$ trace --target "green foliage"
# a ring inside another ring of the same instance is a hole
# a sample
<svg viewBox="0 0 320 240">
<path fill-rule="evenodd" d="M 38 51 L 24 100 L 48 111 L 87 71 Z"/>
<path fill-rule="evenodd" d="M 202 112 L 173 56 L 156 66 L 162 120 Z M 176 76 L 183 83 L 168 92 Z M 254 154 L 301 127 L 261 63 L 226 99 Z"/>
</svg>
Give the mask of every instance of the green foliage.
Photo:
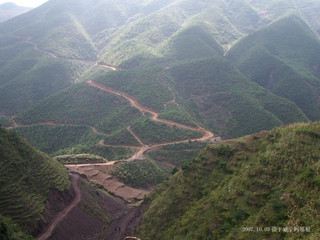
<svg viewBox="0 0 320 240">
<path fill-rule="evenodd" d="M 75 155 L 67 155 L 57 156 L 55 159 L 60 162 L 64 164 L 73 164 L 96 163 L 100 163 L 105 162 L 105 159 L 99 156 L 90 154 L 77 154 Z"/>
<path fill-rule="evenodd" d="M 54 156 L 59 150 L 64 149 L 70 149 L 77 145 L 82 144 L 88 144 L 92 142 L 98 142 L 99 138 L 95 135 L 89 127 L 85 126 L 61 126 L 39 125 L 35 125 L 30 127 L 22 127 L 14 129 L 24 137 L 28 139 L 29 142 L 37 148 L 49 154 Z"/>
<path fill-rule="evenodd" d="M 114 175 L 121 181 L 131 186 L 136 188 L 140 188 L 157 185 L 162 182 L 167 178 L 168 178 L 170 174 L 171 168 L 162 163 L 158 163 L 150 159 L 145 160 L 139 160 L 131 162 L 126 162 L 118 164 L 116 166 L 112 173 Z"/>
<path fill-rule="evenodd" d="M 272 130 L 266 138 L 260 138 L 264 135 L 247 136 L 239 139 L 225 141 L 205 148 L 186 170 L 171 177 L 169 181 L 160 185 L 145 201 L 146 211 L 140 231 L 140 238 L 161 239 L 279 239 L 309 239 L 316 238 L 318 231 L 317 227 L 320 221 L 317 208 L 320 151 L 319 144 L 320 122 L 306 124 L 296 124 Z M 271 231 L 272 226 L 283 227 L 308 227 L 310 231 L 275 232 Z M 264 229 L 270 227 L 270 231 L 256 231 L 257 227 Z M 253 232 L 244 230 L 253 226 Z"/>
<path fill-rule="evenodd" d="M 230 146 L 228 145 L 221 145 L 215 148 L 214 149 L 218 157 L 224 157 L 228 158 L 232 156 L 234 153 L 234 152 Z"/>
<path fill-rule="evenodd" d="M 74 154 L 91 154 L 98 155 L 106 159 L 113 161 L 118 160 L 122 160 L 130 158 L 134 153 L 135 149 L 128 148 L 124 147 L 115 147 L 103 146 L 96 144 L 98 143 L 94 143 L 86 144 L 88 143 L 84 143 L 75 146 L 70 149 L 62 149 L 55 153 L 55 155 Z"/>
<path fill-rule="evenodd" d="M 139 142 L 135 139 L 135 137 L 126 129 L 125 129 L 115 132 L 109 136 L 104 140 L 104 143 L 107 145 L 119 145 L 136 146 L 140 146 Z"/>
<path fill-rule="evenodd" d="M 148 144 L 159 143 L 164 142 L 168 142 L 178 140 L 192 139 L 201 137 L 201 133 L 195 131 L 182 129 L 179 128 L 174 126 L 172 127 L 168 127 L 167 125 L 160 123 L 155 122 L 147 118 L 144 119 L 144 120 L 137 122 L 133 125 L 132 124 L 132 129 L 135 134 L 139 136 L 143 143 Z"/>
<path fill-rule="evenodd" d="M 50 120 L 58 123 L 75 124 L 85 124 L 93 126 L 109 116 L 109 114 L 116 110 L 117 108 L 121 109 L 127 106 L 127 102 L 121 98 L 82 83 L 75 85 L 70 88 L 60 92 L 52 97 L 48 98 L 36 107 L 30 110 L 25 112 L 15 119 L 25 124 L 44 122 Z"/>
<path fill-rule="evenodd" d="M 214 57 L 214 58 L 176 65 L 168 70 L 168 73 L 174 82 L 173 85 L 179 95 L 183 100 L 179 101 L 184 108 L 198 122 L 206 126 L 216 134 L 225 138 L 239 136 L 267 129 L 287 123 L 298 121 L 307 121 L 306 117 L 297 106 L 287 100 L 274 95 L 248 79 L 240 73 L 228 63 L 220 57 Z"/>
<path fill-rule="evenodd" d="M 159 117 L 160 118 L 169 120 L 186 125 L 193 127 L 197 127 L 197 126 L 192 119 L 188 116 L 186 112 L 181 110 L 176 104 L 168 104 L 166 108 L 162 111 L 160 112 Z"/>
<path fill-rule="evenodd" d="M 9 119 L 5 117 L 0 117 L 0 125 L 3 127 L 7 127 L 11 126 L 11 123 Z"/>
<path fill-rule="evenodd" d="M 183 29 L 178 32 L 172 37 L 170 39 L 165 47 L 164 54 L 169 56 L 178 60 L 185 60 L 183 59 L 189 60 L 194 59 L 205 58 L 210 57 L 214 55 L 222 55 L 223 51 L 221 47 L 209 33 L 208 29 L 200 25 L 189 26 L 191 27 Z"/>
<path fill-rule="evenodd" d="M 0 239 L 5 240 L 32 240 L 34 239 L 32 236 L 28 235 L 21 231 L 21 228 L 13 223 L 11 220 L 1 215 L 0 216 Z"/>
<path fill-rule="evenodd" d="M 18 55 L 13 55 L 9 50 L 9 58 L 6 64 L 0 67 L 0 74 L 1 78 L 0 87 L 0 98 L 2 103 L 1 108 L 2 111 L 9 115 L 24 111 L 26 109 L 36 105 L 37 103 L 50 95 L 70 86 L 87 68 L 89 64 L 75 62 L 70 60 L 62 59 L 54 59 L 33 50 L 31 45 L 27 45 L 23 44 L 22 52 L 15 53 Z M 6 52 L 6 47 L 3 52 Z M 12 46 L 13 49 L 16 46 Z"/>
<path fill-rule="evenodd" d="M 172 100 L 172 95 L 168 88 L 161 82 L 167 80 L 167 76 L 163 75 L 161 72 L 162 68 L 150 66 L 144 68 L 140 68 L 107 73 L 98 77 L 94 80 L 101 83 L 113 88 L 124 92 L 131 95 L 136 98 L 140 105 L 149 107 L 156 111 L 160 111 L 164 109 L 164 104 L 171 100 Z"/>
<path fill-rule="evenodd" d="M 197 156 L 202 148 L 203 149 L 206 145 L 206 143 L 200 142 L 190 142 L 186 143 L 182 143 L 165 146 L 158 149 L 154 151 L 149 152 L 148 155 L 149 156 L 153 159 L 159 162 L 167 162 L 172 164 L 176 166 L 181 166 L 187 163 L 187 164 L 191 162 L 193 158 L 197 157 Z"/>
<path fill-rule="evenodd" d="M 46 155 L 36 150 L 29 144 L 15 133 L 4 129 L 0 127 L 0 167 L 1 171 L 0 178 L 0 211 L 3 216 L 10 217 L 14 223 L 18 224 L 26 231 L 30 233 L 37 228 L 37 221 L 39 220 L 44 209 L 44 203 L 48 196 L 50 189 L 54 188 L 62 191 L 70 187 L 69 175 L 64 167 L 59 163 L 51 159 Z"/>
<path fill-rule="evenodd" d="M 274 94 L 288 99 L 293 102 L 312 120 L 318 120 L 320 115 L 319 108 L 315 103 L 319 102 L 320 94 L 320 84 L 319 75 L 315 67 L 320 59 L 316 52 L 320 51 L 320 44 L 311 31 L 299 17 L 295 15 L 283 18 L 268 26 L 248 36 L 236 44 L 228 53 L 228 59 L 238 66 L 240 70 L 254 81 L 266 88 L 271 90 Z"/>
</svg>

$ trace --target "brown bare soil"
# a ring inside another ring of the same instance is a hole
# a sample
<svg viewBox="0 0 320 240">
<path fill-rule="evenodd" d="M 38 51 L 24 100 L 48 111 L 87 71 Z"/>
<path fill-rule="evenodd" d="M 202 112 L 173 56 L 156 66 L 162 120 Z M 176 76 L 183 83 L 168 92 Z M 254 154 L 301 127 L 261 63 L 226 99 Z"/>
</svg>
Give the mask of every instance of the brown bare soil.
<svg viewBox="0 0 320 240">
<path fill-rule="evenodd" d="M 67 208 L 63 210 L 50 220 L 51 224 L 49 223 L 43 234 L 36 239 L 59 240 L 80 240 L 84 239 L 91 240 L 102 240 L 108 239 L 117 240 L 121 240 L 125 237 L 131 235 L 136 226 L 140 224 L 142 215 L 139 207 L 128 205 L 125 201 L 106 194 L 99 190 L 89 190 L 84 186 L 88 184 L 86 180 L 78 175 L 71 174 L 74 189 L 74 193 L 65 197 L 65 194 L 62 195 L 55 190 L 51 197 L 53 201 L 57 200 L 62 203 L 70 200 L 70 195 L 73 200 Z M 94 214 L 93 213 L 91 207 L 94 211 L 94 205 L 91 205 L 92 197 L 94 197 L 94 201 L 98 201 L 102 211 L 111 219 L 107 222 Z M 55 207 L 57 206 L 45 206 L 50 208 L 45 211 L 52 211 L 51 207 Z M 79 199 L 79 203 L 75 204 Z"/>
<path fill-rule="evenodd" d="M 81 200 L 81 192 L 78 185 L 79 180 L 79 176 L 74 174 L 71 175 L 71 180 L 73 188 L 75 192 L 76 196 L 72 203 L 58 214 L 47 230 L 36 239 L 39 240 L 44 240 L 48 238 L 52 233 L 55 228 L 65 217 L 74 207 L 78 205 L 78 204 Z"/>
<path fill-rule="evenodd" d="M 137 189 L 130 187 L 119 181 L 110 173 L 114 168 L 115 162 L 107 162 L 109 163 L 93 164 L 87 164 L 69 165 L 65 165 L 69 170 L 87 176 L 88 180 L 93 181 L 103 186 L 107 191 L 116 196 L 119 197 L 127 202 L 132 202 L 138 200 L 142 200 L 146 194 L 150 192 L 153 189 Z"/>
</svg>

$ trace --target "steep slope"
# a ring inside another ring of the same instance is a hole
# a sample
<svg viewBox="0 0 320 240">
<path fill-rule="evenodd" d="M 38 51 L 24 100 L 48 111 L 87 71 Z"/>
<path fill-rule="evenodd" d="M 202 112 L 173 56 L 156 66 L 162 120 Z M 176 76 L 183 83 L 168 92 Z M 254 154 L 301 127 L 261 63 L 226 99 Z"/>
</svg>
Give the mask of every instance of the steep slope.
<svg viewBox="0 0 320 240">
<path fill-rule="evenodd" d="M 117 226 L 117 232 L 119 236 L 111 239 L 122 240 L 125 236 L 129 235 L 137 222 L 140 214 L 139 207 L 129 205 L 125 202 L 108 194 L 101 186 L 85 179 L 78 175 L 70 173 L 70 180 L 66 168 L 46 155 L 36 150 L 28 143 L 14 132 L 0 128 L 0 164 L 1 168 L 0 187 L 0 239 L 17 240 L 30 240 L 35 239 L 30 234 L 40 239 L 79 239 L 97 237 L 94 239 L 104 239 L 105 234 L 115 235 L 113 226 Z M 118 221 L 125 221 L 121 225 L 116 225 Z M 127 216 L 127 211 L 133 215 Z"/>
<path fill-rule="evenodd" d="M 185 60 L 189 61 L 193 59 L 196 59 L 210 57 L 214 55 L 223 55 L 223 50 L 219 43 L 214 39 L 212 35 L 209 34 L 209 29 L 204 29 L 204 27 L 200 25 L 195 25 L 183 29 L 172 36 L 164 46 L 162 52 L 164 56 L 173 58 L 176 60 Z"/>
<path fill-rule="evenodd" d="M 265 89 L 250 81 L 224 60 L 220 57 L 217 57 L 178 65 L 166 70 L 171 78 L 172 89 L 175 89 L 179 97 L 177 101 L 196 119 L 217 134 L 225 138 L 236 137 L 247 134 L 293 122 L 300 121 L 307 121 L 306 117 L 298 108 L 295 104 L 282 98 L 275 96 Z"/>
<path fill-rule="evenodd" d="M 319 104 L 320 102 L 320 71 L 318 67 L 320 60 L 319 56 L 320 48 L 320 42 L 315 37 L 312 32 L 302 20 L 295 15 L 281 19 L 265 28 L 260 30 L 238 42 L 228 53 L 228 59 L 234 63 L 242 72 L 254 81 L 279 96 L 289 99 L 302 109 L 303 112 L 312 120 L 316 120 L 320 118 Z"/>
<path fill-rule="evenodd" d="M 27 7 L 18 6 L 13 3 L 9 2 L 6 3 L 0 4 L 0 22 L 3 22 L 14 17 L 22 14 L 32 9 Z"/>
<path fill-rule="evenodd" d="M 0 143 L 1 185 L 0 190 L 1 194 L 0 203 L 0 214 L 7 217 L 11 218 L 13 222 L 20 225 L 27 233 L 32 233 L 38 229 L 38 222 L 45 208 L 44 203 L 47 199 L 51 190 L 55 189 L 61 191 L 65 190 L 70 188 L 70 184 L 69 177 L 65 168 L 57 162 L 52 160 L 46 155 L 37 151 L 23 139 L 19 137 L 16 133 L 0 128 Z"/>
<path fill-rule="evenodd" d="M 172 177 L 169 181 L 164 183 L 145 199 L 146 212 L 139 232 L 142 239 L 273 239 L 319 239 L 318 227 L 320 219 L 318 213 L 319 167 L 319 160 L 320 122 L 307 124 L 296 124 L 274 130 L 223 142 L 205 148 L 189 167 Z"/>
</svg>

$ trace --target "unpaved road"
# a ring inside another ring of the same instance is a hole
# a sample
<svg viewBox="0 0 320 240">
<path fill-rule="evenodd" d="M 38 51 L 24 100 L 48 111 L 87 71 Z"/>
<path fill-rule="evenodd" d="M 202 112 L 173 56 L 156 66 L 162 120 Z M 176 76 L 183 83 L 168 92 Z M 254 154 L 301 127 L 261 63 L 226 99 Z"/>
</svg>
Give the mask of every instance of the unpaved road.
<svg viewBox="0 0 320 240">
<path fill-rule="evenodd" d="M 202 137 L 196 140 L 201 141 L 205 141 L 210 139 L 214 137 L 213 133 L 201 127 L 196 128 L 185 125 L 168 120 L 159 118 L 159 112 L 154 111 L 150 108 L 140 105 L 134 97 L 126 93 L 112 88 L 97 82 L 91 80 L 86 82 L 88 85 L 93 86 L 107 92 L 123 97 L 127 100 L 128 100 L 131 106 L 137 108 L 140 112 L 144 114 L 147 113 L 151 114 L 151 118 L 150 119 L 156 122 L 163 123 L 169 126 L 175 126 L 179 128 L 191 130 L 196 131 L 203 133 L 203 137 Z"/>
<path fill-rule="evenodd" d="M 200 132 L 204 135 L 200 138 L 190 140 L 191 141 L 207 141 L 214 137 L 213 133 L 207 130 L 202 127 L 198 126 L 198 128 L 191 127 L 183 124 L 177 123 L 172 121 L 159 118 L 159 113 L 155 111 L 150 108 L 143 106 L 132 96 L 126 93 L 112 88 L 97 82 L 93 81 L 87 81 L 86 83 L 91 86 L 98 88 L 102 90 L 122 97 L 129 101 L 130 105 L 135 108 L 137 108 L 144 116 L 146 112 L 147 113 L 151 114 L 150 119 L 156 122 L 163 123 L 171 127 L 175 126 L 179 128 L 191 130 Z M 132 131 L 128 126 L 128 130 L 133 135 L 142 146 L 134 155 L 126 161 L 132 161 L 138 159 L 142 159 L 144 153 L 152 149 L 163 146 L 170 145 L 178 143 L 183 143 L 188 142 L 189 139 L 164 143 L 151 145 L 144 145 L 142 141 Z"/>
<path fill-rule="evenodd" d="M 59 59 L 71 60 L 83 62 L 88 63 L 93 65 L 91 66 L 101 66 L 110 69 L 114 71 L 118 71 L 119 70 L 117 67 L 94 61 L 81 59 L 73 58 L 68 57 L 58 56 L 54 53 L 50 51 L 40 48 L 37 43 L 31 41 L 31 38 L 33 37 L 24 37 L 17 35 L 12 35 L 12 37 L 20 39 L 26 43 L 32 45 L 34 50 L 51 56 L 52 58 Z"/>
<path fill-rule="evenodd" d="M 127 129 L 131 134 L 131 136 L 132 134 L 137 141 L 138 141 L 141 146 L 144 146 L 145 145 L 139 137 L 131 130 L 131 126 L 130 125 Z"/>
<path fill-rule="evenodd" d="M 81 200 L 81 193 L 78 183 L 79 185 L 79 182 L 80 176 L 75 174 L 71 174 L 71 179 L 73 188 L 76 194 L 76 197 L 72 203 L 66 208 L 59 213 L 57 215 L 54 220 L 50 226 L 47 231 L 37 238 L 37 240 L 44 240 L 48 238 L 52 233 L 55 228 L 63 219 L 74 207 L 78 205 L 78 204 Z"/>
</svg>

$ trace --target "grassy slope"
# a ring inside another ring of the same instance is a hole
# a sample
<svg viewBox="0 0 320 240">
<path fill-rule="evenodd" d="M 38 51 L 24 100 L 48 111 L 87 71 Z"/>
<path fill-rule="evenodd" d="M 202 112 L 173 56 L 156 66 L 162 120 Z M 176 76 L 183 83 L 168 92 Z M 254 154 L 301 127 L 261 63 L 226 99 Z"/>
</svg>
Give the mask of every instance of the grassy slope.
<svg viewBox="0 0 320 240">
<path fill-rule="evenodd" d="M 14 133 L 2 128 L 0 130 L 0 163 L 1 167 L 0 190 L 0 208 L 1 214 L 10 218 L 16 223 L 23 227 L 24 230 L 31 232 L 37 227 L 37 221 L 39 220 L 44 209 L 44 203 L 49 193 L 50 189 L 55 188 L 62 191 L 70 187 L 69 177 L 65 168 L 59 163 L 51 159 L 46 155 L 36 150 L 24 140 Z"/>
<path fill-rule="evenodd" d="M 68 154 L 96 154 L 109 160 L 116 160 L 127 159 L 133 154 L 135 150 L 124 147 L 112 147 L 102 146 L 97 143 L 105 138 L 105 136 L 94 133 L 89 127 L 83 125 L 75 126 L 57 126 L 36 125 L 29 127 L 21 127 L 14 129 L 20 134 L 31 142 L 36 147 L 45 152 L 51 156 L 58 156 Z M 139 145 L 132 136 L 128 134 L 132 142 L 127 142 L 128 140 L 121 135 L 119 136 L 118 132 L 116 132 L 108 137 L 107 136 L 106 144 L 117 145 L 121 145 L 125 144 L 130 145 Z"/>
<path fill-rule="evenodd" d="M 198 142 L 186 142 L 188 143 L 183 143 L 165 146 L 160 148 L 155 151 L 148 152 L 148 156 L 154 160 L 158 161 L 159 162 L 167 162 L 179 167 L 184 166 L 186 166 L 191 163 L 192 159 L 196 157 L 199 153 L 206 145 L 208 143 Z"/>
<path fill-rule="evenodd" d="M 233 137 L 255 132 L 260 130 L 267 129 L 286 123 L 298 121 L 306 121 L 307 119 L 304 115 L 293 103 L 272 94 L 256 84 L 250 81 L 241 74 L 220 57 L 219 57 L 178 65 L 169 69 L 167 74 L 171 77 L 171 83 L 181 98 L 179 102 L 199 122 L 206 125 L 217 134 L 226 137 Z"/>
<path fill-rule="evenodd" d="M 203 26 L 199 25 L 189 26 L 191 27 L 184 28 L 173 36 L 164 44 L 164 48 L 162 51 L 165 56 L 173 58 L 177 60 L 189 60 L 193 59 L 209 57 L 213 55 L 222 55 L 223 51 L 221 47 L 209 33 L 210 31 Z"/>
<path fill-rule="evenodd" d="M 18 225 L 13 223 L 12 220 L 1 215 L 0 216 L 0 239 L 9 240 L 33 240 L 35 239 L 31 236 L 24 233 Z"/>
<path fill-rule="evenodd" d="M 51 155 L 54 156 L 56 152 L 62 149 L 70 149 L 75 146 L 81 144 L 89 144 L 94 141 L 95 143 L 99 141 L 99 137 L 92 133 L 92 131 L 89 127 L 83 126 L 56 126 L 36 125 L 31 127 L 26 127 L 16 128 L 15 130 L 24 137 L 34 146 L 38 149 Z"/>
<path fill-rule="evenodd" d="M 199 138 L 203 135 L 201 133 L 191 130 L 186 129 L 182 129 L 175 127 L 170 127 L 164 124 L 155 122 L 146 118 L 143 120 L 135 123 L 131 128 L 135 134 L 139 136 L 143 143 L 148 144 L 160 143 L 167 142 L 189 139 Z"/>
<path fill-rule="evenodd" d="M 101 128 L 107 132 L 112 131 L 114 126 L 112 124 L 115 114 L 117 119 L 123 119 L 128 116 L 130 120 L 139 117 L 140 113 L 128 107 L 129 104 L 123 99 L 119 97 L 100 90 L 98 88 L 90 87 L 83 83 L 72 86 L 72 87 L 58 93 L 51 97 L 46 99 L 34 108 L 23 113 L 16 118 L 17 121 L 26 124 L 43 122 L 50 120 L 59 123 L 80 124 L 84 124 L 92 126 L 97 126 L 103 119 L 106 126 L 101 126 Z"/>
<path fill-rule="evenodd" d="M 98 76 L 94 80 L 118 90 L 122 91 L 131 95 L 136 98 L 141 105 L 149 107 L 156 111 L 160 111 L 164 109 L 164 104 L 171 100 L 172 100 L 172 95 L 168 88 L 161 82 L 164 80 L 161 72 L 161 68 L 155 67 L 150 67 L 148 68 L 140 68 L 128 70 L 124 70 L 119 72 L 113 72 Z"/>
<path fill-rule="evenodd" d="M 318 215 L 319 167 L 320 152 L 318 147 L 320 139 L 320 124 L 316 123 L 309 124 L 296 124 L 270 131 L 264 139 L 264 133 L 227 141 L 205 148 L 193 162 L 189 168 L 179 173 L 156 189 L 146 200 L 147 208 L 140 231 L 140 237 L 144 239 L 244 239 L 319 239 L 318 226 L 320 219 Z M 310 232 L 271 232 L 271 226 L 284 227 L 310 227 Z M 261 228 L 270 227 L 270 231 L 253 232 L 242 230 L 247 227 Z"/>
<path fill-rule="evenodd" d="M 1 110 L 7 114 L 14 114 L 22 111 L 29 107 L 33 106 L 41 100 L 56 92 L 69 86 L 77 79 L 88 66 L 88 64 L 64 59 L 55 59 L 46 54 L 33 50 L 31 45 L 18 40 L 14 38 L 1 37 L 0 54 L 5 57 L 0 61 L 0 74 L 1 78 L 0 83 L 1 102 L 3 103 L 1 106 Z"/>
<path fill-rule="evenodd" d="M 171 168 L 162 163 L 158 163 L 149 159 L 144 160 L 139 160 L 131 162 L 128 162 L 117 164 L 115 168 L 112 173 L 114 175 L 121 181 L 133 187 L 138 188 L 143 188 L 156 185 L 162 182 L 170 176 Z"/>
<path fill-rule="evenodd" d="M 234 46 L 228 53 L 228 59 L 238 66 L 241 71 L 262 86 L 268 88 L 275 94 L 288 99 L 296 103 L 311 120 L 315 120 L 320 118 L 319 104 L 320 102 L 320 73 L 318 67 L 319 57 L 317 53 L 320 51 L 320 42 L 313 36 L 311 31 L 306 26 L 297 16 L 291 16 L 282 19 L 255 33 L 245 38 Z"/>
</svg>

